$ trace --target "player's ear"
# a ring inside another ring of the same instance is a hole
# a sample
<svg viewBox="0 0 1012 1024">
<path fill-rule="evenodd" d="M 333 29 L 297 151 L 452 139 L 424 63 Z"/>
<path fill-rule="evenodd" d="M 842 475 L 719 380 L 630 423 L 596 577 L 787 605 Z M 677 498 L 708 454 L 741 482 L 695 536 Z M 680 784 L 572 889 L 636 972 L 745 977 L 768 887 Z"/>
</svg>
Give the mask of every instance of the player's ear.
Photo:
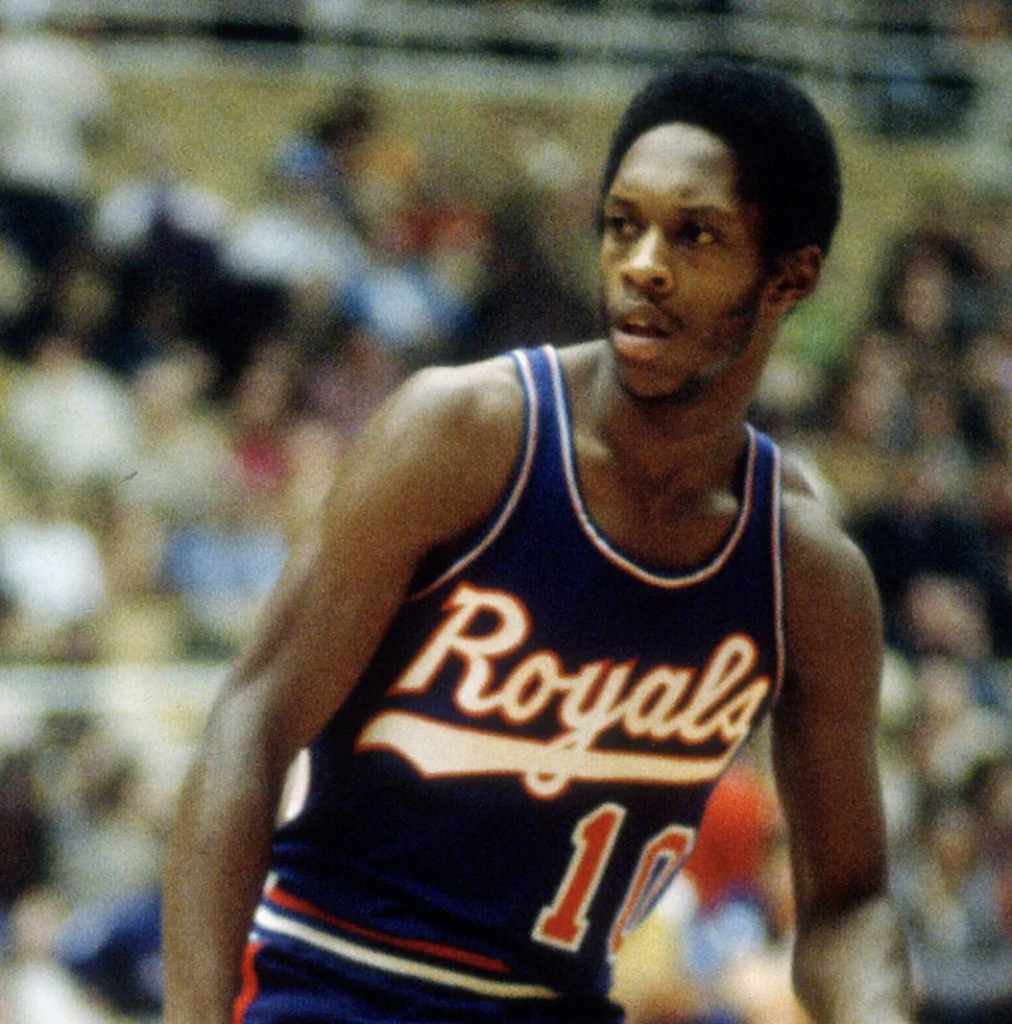
<svg viewBox="0 0 1012 1024">
<path fill-rule="evenodd" d="M 814 292 L 821 274 L 823 255 L 821 248 L 813 244 L 801 248 L 777 258 L 773 274 L 771 278 L 769 294 L 773 304 L 781 307 L 783 313 L 787 312 Z"/>
</svg>

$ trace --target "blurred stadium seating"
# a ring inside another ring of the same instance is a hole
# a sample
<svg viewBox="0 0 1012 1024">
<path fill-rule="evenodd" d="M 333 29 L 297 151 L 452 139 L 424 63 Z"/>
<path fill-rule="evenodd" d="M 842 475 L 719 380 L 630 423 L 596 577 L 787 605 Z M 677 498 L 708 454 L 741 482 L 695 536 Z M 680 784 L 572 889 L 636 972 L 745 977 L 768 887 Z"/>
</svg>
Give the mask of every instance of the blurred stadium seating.
<svg viewBox="0 0 1012 1024">
<path fill-rule="evenodd" d="M 9 43 L 35 38 L 80 58 L 96 98 L 81 118 L 84 175 L 68 195 L 7 180 L 0 210 L 0 809 L 0 1023 L 153 1021 L 156 1011 L 100 990 L 80 955 L 79 911 L 105 906 L 117 871 L 142 898 L 154 887 L 175 787 L 224 668 L 249 628 L 286 547 L 317 506 L 335 463 L 376 401 L 415 365 L 482 355 L 518 342 L 569 341 L 594 328 L 597 277 L 591 221 L 599 166 L 613 118 L 647 70 L 684 52 L 746 56 L 793 72 L 811 89 L 840 133 L 847 196 L 844 221 L 818 296 L 788 323 L 755 412 L 808 467 L 870 555 L 886 592 L 890 634 L 882 756 L 898 877 L 920 954 L 926 1023 L 1006 1022 L 1012 1002 L 1012 930 L 1012 300 L 1012 5 L 1001 0 L 27 0 L 0 0 L 0 81 Z M 669 916 L 709 960 L 683 966 L 704 989 L 735 943 L 688 900 Z M 26 194 L 56 216 L 45 247 L 16 215 Z M 402 298 L 396 318 L 377 308 L 376 293 Z M 676 958 L 670 927 L 651 956 Z M 976 855 L 956 849 L 959 834 L 979 837 Z M 786 992 L 786 968 L 776 959 L 772 985 Z M 736 1023 L 768 1024 L 738 1005 Z M 11 122 L 0 83 L 0 133 Z M 776 952 L 782 931 L 760 944 Z M 953 886 L 937 893 L 924 876 Z"/>
</svg>

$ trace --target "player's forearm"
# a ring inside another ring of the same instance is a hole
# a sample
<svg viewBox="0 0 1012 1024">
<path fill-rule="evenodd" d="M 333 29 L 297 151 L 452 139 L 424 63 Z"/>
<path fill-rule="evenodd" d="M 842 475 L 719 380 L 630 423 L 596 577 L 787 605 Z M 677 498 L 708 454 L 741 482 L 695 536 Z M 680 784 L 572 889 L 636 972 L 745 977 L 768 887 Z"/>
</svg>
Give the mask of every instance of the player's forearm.
<svg viewBox="0 0 1012 1024">
<path fill-rule="evenodd" d="M 205 753 L 189 773 L 183 790 L 166 872 L 164 899 L 163 950 L 165 978 L 165 1024 L 229 1024 L 240 979 L 240 965 L 252 915 L 266 872 L 278 784 L 267 770 L 246 758 L 240 763 L 233 749 L 219 741 L 216 746 L 223 754 Z"/>
<path fill-rule="evenodd" d="M 879 895 L 863 901 L 841 915 L 800 929 L 794 959 L 794 980 L 799 999 L 816 1024 L 912 1024 L 914 1017 L 910 969 L 905 937 L 893 904 L 885 895 Z"/>
</svg>

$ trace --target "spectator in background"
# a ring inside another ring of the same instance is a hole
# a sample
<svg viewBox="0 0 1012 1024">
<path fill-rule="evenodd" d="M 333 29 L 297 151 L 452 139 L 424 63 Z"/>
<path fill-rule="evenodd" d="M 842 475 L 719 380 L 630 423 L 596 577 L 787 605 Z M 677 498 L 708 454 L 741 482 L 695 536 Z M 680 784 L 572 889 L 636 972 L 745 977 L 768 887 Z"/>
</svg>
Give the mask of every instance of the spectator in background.
<svg viewBox="0 0 1012 1024">
<path fill-rule="evenodd" d="M 1000 504 L 1001 474 L 998 468 L 1003 464 L 1012 465 L 1012 318 L 1005 317 L 997 330 L 977 336 L 963 357 L 961 381 L 965 397 L 965 411 L 963 426 L 968 448 L 978 461 L 979 483 L 983 485 L 979 497 L 991 513 L 997 512 Z"/>
<path fill-rule="evenodd" d="M 228 351 L 220 352 L 229 385 L 236 383 L 253 349 L 279 335 L 300 355 L 310 360 L 318 355 L 339 294 L 361 275 L 367 256 L 356 192 L 359 154 L 373 130 L 374 114 L 364 94 L 352 93 L 279 146 L 264 171 L 262 192 L 257 204 L 239 216 L 223 238 L 221 263 L 226 278 L 221 282 L 219 307 L 225 311 L 206 326 Z"/>
<path fill-rule="evenodd" d="M 178 161 L 172 157 L 171 127 L 165 123 L 139 125 L 124 141 L 129 172 L 122 176 L 95 201 L 90 228 L 95 244 L 107 256 L 130 261 L 137 260 L 150 245 L 164 245 L 166 240 L 155 237 L 160 233 L 178 235 L 180 247 L 185 239 L 194 252 L 214 250 L 233 215 L 230 203 L 210 190 L 191 181 L 177 169 Z"/>
<path fill-rule="evenodd" d="M 592 335 L 599 327 L 595 313 L 597 298 L 597 253 L 590 228 L 596 214 L 596 168 L 589 167 L 571 140 L 581 129 L 553 105 L 522 101 L 509 104 L 494 114 L 499 130 L 497 137 L 503 183 L 490 207 L 485 246 L 485 265 L 469 319 L 464 324 L 452 358 L 460 363 L 505 351 L 536 336 L 559 345 Z"/>
<path fill-rule="evenodd" d="M 974 299 L 979 266 L 968 240 L 953 233 L 946 222 L 950 215 L 944 208 L 933 212 L 930 220 L 894 242 L 892 252 L 887 254 L 883 276 L 876 286 L 877 307 L 873 312 L 873 325 L 894 335 L 922 357 L 929 352 L 936 361 L 947 361 L 963 347 L 979 326 L 972 318 L 976 315 Z"/>
<path fill-rule="evenodd" d="M 596 317 L 576 287 L 563 278 L 540 245 L 533 227 L 536 217 L 522 196 L 506 198 L 493 217 L 485 288 L 478 293 L 472 314 L 461 332 L 452 359 L 463 362 L 486 357 L 526 343 L 532 337 L 545 338 L 547 343 L 561 344 L 592 335 L 597 326 Z"/>
<path fill-rule="evenodd" d="M 968 308 L 962 317 L 975 338 L 994 330 L 1008 330 L 1009 318 L 1012 313 L 1012 200 L 1007 181 L 1003 180 L 1000 184 L 976 191 L 969 205 L 969 223 L 965 230 L 978 272 L 966 290 Z"/>
<path fill-rule="evenodd" d="M 68 492 L 40 490 L 29 493 L 25 515 L 0 527 L 0 586 L 10 603 L 10 621 L 6 628 L 6 656 L 29 660 L 78 662 L 95 658 L 95 623 L 107 601 L 107 586 L 97 537 L 85 523 L 75 518 L 65 504 Z"/>
<path fill-rule="evenodd" d="M 317 146 L 297 138 L 282 145 L 266 169 L 260 202 L 240 216 L 225 234 L 222 257 L 226 272 L 238 281 L 284 289 L 297 289 L 323 284 L 332 290 L 343 286 L 363 258 L 363 246 L 355 220 L 350 219 L 342 205 L 334 202 L 332 179 L 325 153 Z M 346 182 L 341 192 L 351 190 Z"/>
<path fill-rule="evenodd" d="M 835 495 L 843 514 L 851 520 L 878 509 L 892 494 L 896 465 L 907 435 L 910 412 L 908 390 L 913 367 L 912 354 L 892 336 L 882 331 L 861 330 L 849 344 L 846 364 L 829 375 L 823 386 L 824 419 L 805 435 L 805 444 Z"/>
<path fill-rule="evenodd" d="M 133 1024 L 154 1007 L 160 995 L 160 967 L 157 955 L 157 898 L 153 904 L 151 883 L 158 869 L 143 851 L 143 840 L 159 820 L 132 799 L 139 779 L 130 753 L 86 715 L 53 716 L 32 733 L 29 747 L 10 756 L 15 786 L 0 785 L 0 806 L 6 811 L 23 806 L 26 792 L 33 794 L 35 824 L 30 835 L 19 824 L 24 811 L 4 815 L 5 823 L 0 832 L 0 850 L 7 839 L 28 841 L 18 855 L 33 854 L 31 884 L 20 891 L 7 909 L 7 944 L 0 944 L 0 1019 L 6 1024 L 33 1024 L 48 1020 L 64 1024 Z M 24 882 L 13 861 L 5 860 L 4 878 Z M 46 850 L 38 851 L 38 833 L 45 834 Z M 136 813 L 141 820 L 125 824 Z"/>
<path fill-rule="evenodd" d="M 729 1009 L 730 1018 L 742 1024 L 811 1024 L 811 1020 L 801 1007 L 791 987 L 791 954 L 795 933 L 795 912 L 790 873 L 790 856 L 786 833 L 781 826 L 768 833 L 766 850 L 753 892 L 727 901 L 711 920 L 700 922 L 697 932 L 703 954 L 696 969 L 715 978 L 721 1004 Z"/>
<path fill-rule="evenodd" d="M 287 288 L 297 288 L 325 282 L 332 288 L 340 287 L 362 259 L 362 217 L 358 192 L 362 155 L 377 129 L 378 113 L 375 99 L 363 88 L 341 93 L 277 148 L 264 172 L 262 202 L 233 226 L 225 243 L 224 262 L 230 273 L 242 280 L 264 282 Z"/>
<path fill-rule="evenodd" d="M 64 811 L 72 816 L 61 821 L 60 855 L 57 864 L 61 886 L 75 908 L 101 907 L 126 896 L 146 892 L 156 885 L 160 874 L 162 859 L 161 821 L 156 809 L 149 805 L 140 763 L 133 754 L 117 749 L 109 738 L 103 736 L 102 743 L 88 747 L 78 764 L 83 772 L 74 796 L 76 802 Z"/>
<path fill-rule="evenodd" d="M 987 847 L 981 844 L 981 820 L 973 806 L 961 800 L 948 800 L 927 809 L 914 850 L 905 862 L 898 863 L 896 888 L 910 932 L 912 953 L 921 991 L 922 1024 L 1008 1024 L 1012 1019 L 1012 932 L 1002 916 L 1001 874 Z"/>
<path fill-rule="evenodd" d="M 22 289 L 7 319 L 2 342 L 5 351 L 16 361 L 25 362 L 32 358 L 41 337 L 53 333 L 74 334 L 89 359 L 106 343 L 106 335 L 114 321 L 119 299 L 116 275 L 109 266 L 95 256 L 87 235 L 81 233 L 74 257 L 65 261 L 45 274 L 31 274 L 29 287 Z"/>
<path fill-rule="evenodd" d="M 1009 717 L 1009 709 L 992 700 L 988 692 L 990 680 L 984 677 L 970 665 L 951 657 L 937 654 L 917 659 L 914 665 L 919 697 L 917 714 L 906 754 L 918 772 L 918 810 L 923 811 L 943 800 L 960 799 L 982 766 L 1001 754 L 1012 741 L 1012 721 Z"/>
<path fill-rule="evenodd" d="M 131 471 L 136 444 L 135 426 L 127 388 L 122 381 L 91 358 L 79 335 L 57 332 L 39 336 L 29 363 L 14 374 L 8 389 L 6 402 L 0 413 L 0 425 L 9 446 L 7 457 L 19 465 L 30 465 L 33 478 L 41 485 L 78 489 L 122 478 Z"/>
<path fill-rule="evenodd" d="M 120 502 L 149 510 L 166 526 L 199 519 L 208 513 L 229 458 L 228 427 L 220 407 L 212 402 L 211 395 L 218 374 L 213 360 L 194 344 L 177 344 L 161 351 L 138 370 L 129 392 L 138 441 L 130 477 L 113 490 Z"/>
<path fill-rule="evenodd" d="M 380 119 L 379 105 L 375 95 L 366 87 L 353 87 L 339 94 L 311 121 L 304 143 L 319 155 L 322 166 L 322 184 L 326 195 L 333 204 L 341 219 L 357 230 L 362 230 L 361 200 L 358 191 L 363 158 L 371 141 L 379 131 Z"/>
<path fill-rule="evenodd" d="M 950 467 L 923 453 L 911 455 L 899 464 L 889 503 L 871 508 L 852 522 L 853 533 L 870 560 L 883 595 L 889 642 L 902 651 L 913 651 L 919 647 L 916 623 L 910 619 L 909 590 L 916 580 L 930 574 L 962 579 L 978 590 L 985 607 L 985 651 L 1008 650 L 1009 637 L 1002 616 L 1009 607 L 1008 583 L 994 562 L 991 540 L 979 517 L 959 503 L 946 475 Z"/>
<path fill-rule="evenodd" d="M 229 445 L 229 472 L 233 475 L 232 486 L 245 493 L 247 501 L 268 504 L 283 491 L 288 475 L 287 434 L 293 419 L 298 377 L 296 355 L 281 339 L 256 348 L 245 367 L 230 398 L 228 409 Z"/>
<path fill-rule="evenodd" d="M 0 953 L 9 937 L 8 916 L 18 900 L 31 890 L 48 882 L 51 874 L 53 857 L 53 838 L 41 793 L 33 753 L 28 749 L 9 751 L 0 754 Z"/>
<path fill-rule="evenodd" d="M 95 715 L 81 721 L 59 750 L 51 742 L 48 749 L 52 759 L 46 776 L 48 813 L 54 829 L 53 881 L 70 906 L 79 909 L 104 905 L 128 895 L 148 891 L 160 879 L 166 826 L 165 809 L 152 799 L 153 791 L 137 750 L 127 746 Z"/>
<path fill-rule="evenodd" d="M 43 1021 L 64 1024 L 111 1024 L 108 1015 L 94 1003 L 59 962 L 58 955 L 62 932 L 67 915 L 66 905 L 56 890 L 45 888 L 30 891 L 16 903 L 12 917 L 12 947 L 0 978 L 0 1003 L 4 1024 L 32 1024 Z"/>
<path fill-rule="evenodd" d="M 965 791 L 965 798 L 975 809 L 981 821 L 980 841 L 984 849 L 983 854 L 995 867 L 998 877 L 999 891 L 997 906 L 1000 919 L 1007 934 L 1012 937 L 1012 756 L 1007 747 L 994 758 L 984 761 L 978 766 Z"/>
<path fill-rule="evenodd" d="M 93 907 L 71 914 L 61 932 L 57 953 L 58 962 L 112 1020 L 148 1024 L 158 1024 L 161 1018 L 160 896 L 156 888 L 138 893 L 129 893 L 103 907 Z"/>
<path fill-rule="evenodd" d="M 0 12 L 0 136 L 4 141 L 0 151 L 0 232 L 12 239 L 35 268 L 47 272 L 71 249 L 85 223 L 94 188 L 92 159 L 93 147 L 111 121 L 111 93 L 108 70 L 100 56 L 90 45 L 84 23 L 74 32 L 57 28 L 48 18 L 49 0 L 4 0 Z"/>
<path fill-rule="evenodd" d="M 332 323 L 327 345 L 312 361 L 303 383 L 303 398 L 307 409 L 330 426 L 344 442 L 350 442 L 359 432 L 378 405 L 407 375 L 407 365 L 363 327 L 341 322 L 336 318 Z"/>
<path fill-rule="evenodd" d="M 782 829 L 781 812 L 771 789 L 767 772 L 743 759 L 731 768 L 714 793 L 706 809 L 703 828 L 684 869 L 694 883 L 703 912 L 709 911 L 734 898 L 753 898 L 758 894 L 765 861 L 774 832 Z"/>
<path fill-rule="evenodd" d="M 399 214 L 384 215 L 368 236 L 368 257 L 358 272 L 338 294 L 338 303 L 346 315 L 379 341 L 389 353 L 411 368 L 445 361 L 450 343 L 467 311 L 437 277 L 421 252 L 407 217 Z"/>
<path fill-rule="evenodd" d="M 116 316 L 93 355 L 121 375 L 129 376 L 151 359 L 180 344 L 200 344 L 216 361 L 231 353 L 232 334 L 221 330 L 231 309 L 219 313 L 225 294 L 223 286 L 222 247 L 234 215 L 229 203 L 177 170 L 165 125 L 145 126 L 129 139 L 131 174 L 120 180 L 97 201 L 91 231 L 98 255 L 115 275 L 117 295 Z"/>
<path fill-rule="evenodd" d="M 366 257 L 337 294 L 338 308 L 353 323 L 362 327 L 409 369 L 447 360 L 472 314 L 474 283 L 483 277 L 484 225 L 459 198 L 434 185 L 435 177 L 431 169 L 432 156 L 420 142 L 393 134 L 373 140 L 361 167 L 358 185 Z"/>
<path fill-rule="evenodd" d="M 288 551 L 288 541 L 282 525 L 266 512 L 270 509 L 257 495 L 233 480 L 221 489 L 220 499 L 206 517 L 174 527 L 167 534 L 162 572 L 162 586 L 177 599 L 183 618 L 184 656 L 222 658 L 232 655 L 243 638 L 247 636 L 271 588 L 276 583 Z"/>
</svg>

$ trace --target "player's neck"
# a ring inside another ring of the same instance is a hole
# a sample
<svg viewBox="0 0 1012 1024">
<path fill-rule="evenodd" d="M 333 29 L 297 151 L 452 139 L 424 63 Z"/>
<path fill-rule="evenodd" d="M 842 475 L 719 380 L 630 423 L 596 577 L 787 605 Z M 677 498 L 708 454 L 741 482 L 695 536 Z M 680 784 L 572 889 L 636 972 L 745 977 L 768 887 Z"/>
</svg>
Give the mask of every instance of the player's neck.
<svg viewBox="0 0 1012 1024">
<path fill-rule="evenodd" d="M 601 363 L 586 386 L 573 396 L 575 429 L 591 431 L 607 449 L 614 460 L 624 466 L 627 473 L 642 480 L 644 484 L 687 493 L 726 487 L 732 479 L 746 442 L 744 426 L 746 401 L 736 401 L 733 391 L 718 398 L 703 397 L 695 402 L 674 403 L 640 398 L 627 393 L 618 385 L 606 364 Z"/>
</svg>

